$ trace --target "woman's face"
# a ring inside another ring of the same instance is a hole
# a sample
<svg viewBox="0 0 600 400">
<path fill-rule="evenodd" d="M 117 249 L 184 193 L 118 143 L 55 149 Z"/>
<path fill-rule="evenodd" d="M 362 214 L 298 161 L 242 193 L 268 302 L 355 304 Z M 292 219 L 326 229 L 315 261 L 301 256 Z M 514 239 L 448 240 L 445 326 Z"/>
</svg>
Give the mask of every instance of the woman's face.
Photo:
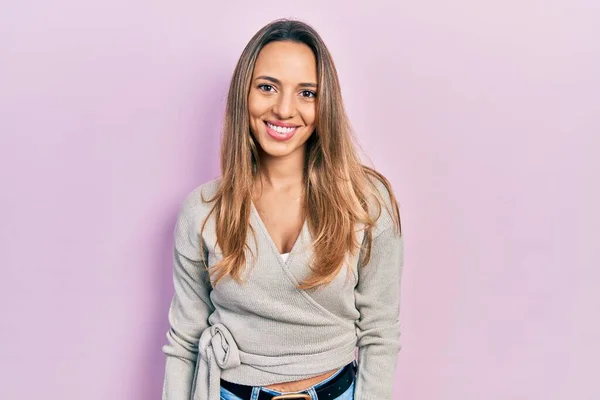
<svg viewBox="0 0 600 400">
<path fill-rule="evenodd" d="M 275 157 L 283 157 L 299 152 L 303 154 L 305 143 L 315 129 L 316 115 L 317 72 L 315 57 L 311 49 L 304 44 L 288 41 L 270 42 L 261 50 L 255 64 L 248 100 L 248 105 L 251 131 L 255 139 L 266 154 Z"/>
</svg>

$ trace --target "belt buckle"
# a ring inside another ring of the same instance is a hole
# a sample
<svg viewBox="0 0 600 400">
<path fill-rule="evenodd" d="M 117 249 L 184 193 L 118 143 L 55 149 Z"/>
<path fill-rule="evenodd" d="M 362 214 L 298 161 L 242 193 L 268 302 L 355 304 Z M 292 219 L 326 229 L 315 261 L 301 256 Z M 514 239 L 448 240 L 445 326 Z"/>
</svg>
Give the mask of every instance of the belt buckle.
<svg viewBox="0 0 600 400">
<path fill-rule="evenodd" d="M 294 399 L 298 399 L 311 400 L 311 396 L 308 394 L 293 393 L 291 394 L 287 394 L 279 395 L 272 397 L 272 400 L 281 400 Z"/>
</svg>

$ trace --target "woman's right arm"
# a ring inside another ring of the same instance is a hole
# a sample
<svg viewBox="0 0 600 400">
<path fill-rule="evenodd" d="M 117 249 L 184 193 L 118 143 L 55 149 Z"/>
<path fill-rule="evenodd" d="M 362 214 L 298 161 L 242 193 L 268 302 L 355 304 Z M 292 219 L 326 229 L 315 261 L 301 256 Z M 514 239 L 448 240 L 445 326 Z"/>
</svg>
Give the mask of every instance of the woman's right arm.
<svg viewBox="0 0 600 400">
<path fill-rule="evenodd" d="M 211 288 L 209 277 L 203 261 L 207 255 L 200 236 L 201 222 L 198 217 L 198 207 L 201 201 L 199 191 L 193 191 L 184 201 L 178 216 L 174 234 L 174 270 L 173 274 L 174 292 L 168 315 L 170 329 L 167 334 L 168 343 L 163 347 L 163 351 L 166 355 L 165 375 L 162 400 L 190 400 L 192 395 L 198 352 L 198 343 L 201 333 L 208 325 L 208 318 L 214 309 L 209 297 Z"/>
</svg>

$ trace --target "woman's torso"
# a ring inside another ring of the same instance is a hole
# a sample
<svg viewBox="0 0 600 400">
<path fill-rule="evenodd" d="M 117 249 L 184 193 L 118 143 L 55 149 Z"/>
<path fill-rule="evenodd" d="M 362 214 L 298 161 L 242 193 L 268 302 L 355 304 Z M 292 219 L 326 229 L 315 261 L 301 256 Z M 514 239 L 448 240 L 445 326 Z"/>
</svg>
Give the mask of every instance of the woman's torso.
<svg viewBox="0 0 600 400">
<path fill-rule="evenodd" d="M 301 231 L 304 220 L 304 213 L 301 206 L 301 190 L 297 188 L 279 192 L 273 191 L 262 191 L 260 195 L 255 197 L 254 201 L 255 207 L 273 242 L 285 261 Z M 276 384 L 266 386 L 267 388 L 281 392 L 290 392 L 301 391 L 313 386 L 335 374 L 337 370 L 333 370 L 314 377 L 295 381 Z"/>
</svg>

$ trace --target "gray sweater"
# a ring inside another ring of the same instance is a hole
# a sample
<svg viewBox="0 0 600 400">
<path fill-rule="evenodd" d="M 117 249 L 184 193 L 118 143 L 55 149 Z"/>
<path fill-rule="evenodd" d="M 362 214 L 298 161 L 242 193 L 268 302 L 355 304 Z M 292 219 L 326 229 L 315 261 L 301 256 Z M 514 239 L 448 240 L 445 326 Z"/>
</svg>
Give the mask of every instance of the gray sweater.
<svg viewBox="0 0 600 400">
<path fill-rule="evenodd" d="M 383 208 L 373 232 L 373 246 L 370 262 L 363 268 L 358 268 L 360 254 L 348 258 L 348 269 L 343 269 L 330 285 L 316 290 L 303 291 L 296 288 L 297 283 L 309 275 L 309 262 L 312 254 L 310 233 L 306 222 L 286 261 L 281 257 L 254 207 L 251 213 L 250 223 L 256 233 L 248 238 L 251 249 L 258 249 L 255 259 L 249 258 L 242 285 L 227 277 L 213 287 L 202 263 L 202 251 L 207 257 L 209 266 L 217 263 L 222 256 L 216 243 L 214 218 L 208 219 L 203 235 L 199 231 L 212 205 L 202 201 L 201 192 L 209 199 L 218 187 L 220 178 L 198 187 L 187 196 L 180 210 L 175 229 L 174 246 L 174 294 L 169 311 L 170 330 L 163 350 L 167 357 L 162 400 L 219 400 L 220 378 L 239 384 L 261 386 L 310 378 L 340 367 L 354 360 L 356 346 L 359 356 L 355 392 L 355 400 L 380 400 L 391 399 L 395 368 L 399 349 L 400 326 L 399 322 L 400 282 L 403 260 L 403 241 L 394 226 L 390 214 Z M 358 237 L 362 242 L 363 232 L 358 230 Z"/>
</svg>

